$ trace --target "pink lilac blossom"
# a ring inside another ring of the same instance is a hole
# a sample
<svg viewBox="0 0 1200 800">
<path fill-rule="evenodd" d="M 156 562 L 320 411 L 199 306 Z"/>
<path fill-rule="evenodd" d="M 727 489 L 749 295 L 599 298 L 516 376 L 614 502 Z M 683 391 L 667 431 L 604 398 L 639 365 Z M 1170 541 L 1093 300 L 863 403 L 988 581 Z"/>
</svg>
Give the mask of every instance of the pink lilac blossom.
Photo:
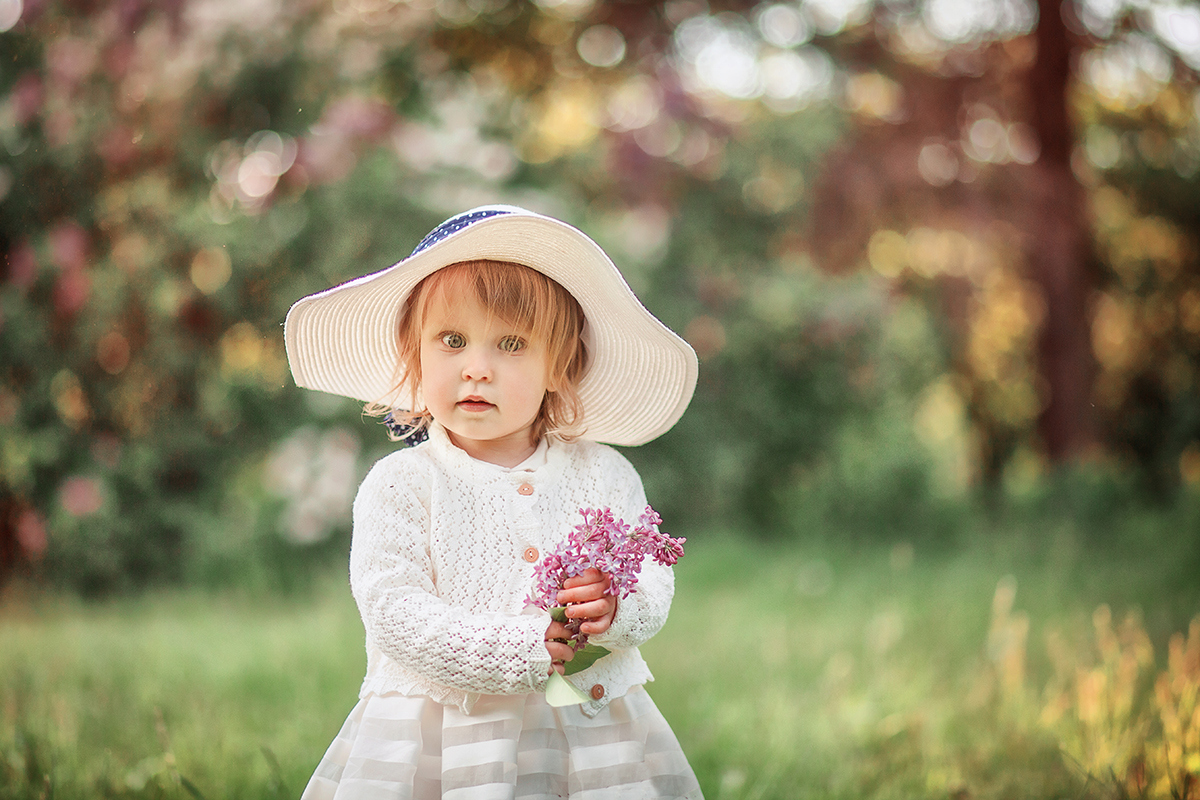
<svg viewBox="0 0 1200 800">
<path fill-rule="evenodd" d="M 545 556 L 534 568 L 534 590 L 526 602 L 544 610 L 558 608 L 557 595 L 567 579 L 578 576 L 591 567 L 611 576 L 608 593 L 622 600 L 637 589 L 638 576 L 647 555 L 664 566 L 673 566 L 684 553 L 685 538 L 674 538 L 656 529 L 663 520 L 648 505 L 635 528 L 615 517 L 610 509 L 580 509 L 583 520 L 553 552 Z M 587 644 L 588 637 L 579 630 L 580 620 L 570 620 L 566 625 L 572 633 L 572 643 L 577 651 Z"/>
</svg>

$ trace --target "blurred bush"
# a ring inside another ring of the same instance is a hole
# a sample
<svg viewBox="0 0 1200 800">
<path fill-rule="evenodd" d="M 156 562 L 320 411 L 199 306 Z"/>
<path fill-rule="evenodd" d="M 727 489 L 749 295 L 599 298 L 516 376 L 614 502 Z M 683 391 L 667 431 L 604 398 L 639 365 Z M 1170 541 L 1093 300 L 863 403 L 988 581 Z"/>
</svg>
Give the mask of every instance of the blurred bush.
<svg viewBox="0 0 1200 800">
<path fill-rule="evenodd" d="M 1013 583 L 1003 581 L 997 590 L 988 648 L 998 705 L 1003 714 L 1023 726 L 1039 726 L 1056 738 L 1066 764 L 1113 796 L 1187 800 L 1200 794 L 1200 617 L 1193 619 L 1187 631 L 1170 634 L 1165 665 L 1156 665 L 1155 648 L 1138 613 L 1131 612 L 1116 626 L 1109 606 L 1101 604 L 1093 614 L 1093 636 L 1080 642 L 1076 633 L 1050 629 L 1045 638 L 1054 673 L 1040 692 L 1028 678 L 1026 643 L 1029 626 L 1028 616 L 1012 610 Z"/>
</svg>

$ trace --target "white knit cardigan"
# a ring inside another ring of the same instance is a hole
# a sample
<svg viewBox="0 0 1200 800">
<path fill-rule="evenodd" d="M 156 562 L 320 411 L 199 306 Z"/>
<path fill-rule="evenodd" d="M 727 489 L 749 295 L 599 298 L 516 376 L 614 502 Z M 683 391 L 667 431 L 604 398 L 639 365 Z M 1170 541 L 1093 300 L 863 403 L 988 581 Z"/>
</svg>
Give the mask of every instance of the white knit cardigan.
<svg viewBox="0 0 1200 800">
<path fill-rule="evenodd" d="M 525 604 L 533 584 L 533 564 L 553 550 L 582 519 L 579 509 L 610 507 L 617 517 L 633 524 L 647 506 L 643 486 L 633 466 L 612 448 L 590 442 L 549 442 L 545 464 L 531 471 L 511 470 L 474 459 L 450 442 L 444 429 L 434 424 L 425 443 L 390 454 L 375 464 L 363 481 L 354 504 L 350 573 L 351 587 L 365 627 L 368 665 L 360 696 L 390 692 L 426 696 L 469 713 L 480 694 L 520 694 L 544 690 L 551 664 L 544 642 L 550 615 Z M 654 679 L 637 648 L 664 625 L 674 590 L 673 570 L 646 559 L 635 593 L 620 601 L 612 626 L 605 634 L 590 638 L 613 652 L 569 679 L 593 699 L 582 705 L 589 717 L 632 687 Z"/>
</svg>

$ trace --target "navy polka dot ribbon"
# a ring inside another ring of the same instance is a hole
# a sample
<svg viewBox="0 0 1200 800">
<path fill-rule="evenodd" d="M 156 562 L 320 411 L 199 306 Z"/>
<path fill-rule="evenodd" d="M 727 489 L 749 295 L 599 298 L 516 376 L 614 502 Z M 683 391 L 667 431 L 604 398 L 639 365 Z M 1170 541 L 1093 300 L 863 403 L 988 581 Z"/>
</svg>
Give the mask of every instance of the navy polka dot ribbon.
<svg viewBox="0 0 1200 800">
<path fill-rule="evenodd" d="M 383 423 L 394 436 L 402 440 L 409 446 L 414 446 L 423 442 L 428 438 L 428 430 L 425 422 L 414 425 L 407 424 L 397 421 L 392 413 L 388 413 L 383 419 Z"/>
<path fill-rule="evenodd" d="M 422 240 L 412 252 L 410 257 L 446 238 L 458 232 L 472 224 L 481 220 L 499 215 L 513 213 L 510 211 L 499 209 L 486 209 L 463 214 L 452 218 L 439 225 Z"/>
</svg>

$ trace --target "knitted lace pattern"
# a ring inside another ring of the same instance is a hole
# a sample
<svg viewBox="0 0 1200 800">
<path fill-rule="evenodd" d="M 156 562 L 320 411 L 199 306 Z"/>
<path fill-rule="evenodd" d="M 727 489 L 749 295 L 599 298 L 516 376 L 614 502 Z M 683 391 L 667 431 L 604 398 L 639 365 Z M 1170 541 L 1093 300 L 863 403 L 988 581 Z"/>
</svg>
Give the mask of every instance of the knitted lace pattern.
<svg viewBox="0 0 1200 800">
<path fill-rule="evenodd" d="M 533 582 L 533 564 L 563 540 L 579 519 L 580 508 L 610 507 L 617 517 L 635 521 L 647 506 L 644 490 L 635 469 L 615 449 L 595 443 L 550 441 L 545 464 L 532 471 L 512 471 L 473 459 L 450 442 L 444 429 L 434 423 L 427 441 L 384 457 L 367 473 L 354 503 L 350 572 L 351 588 L 365 627 L 368 668 L 360 694 L 393 692 L 424 695 L 469 712 L 480 694 L 518 694 L 544 690 L 551 662 L 544 643 L 549 614 L 524 604 Z M 593 716 L 612 699 L 653 678 L 637 648 L 664 625 L 674 591 L 673 570 L 648 560 L 643 567 L 637 592 L 620 601 L 610 631 L 590 639 L 613 653 L 568 679 L 587 692 L 598 683 L 604 687 L 604 697 L 584 703 L 583 712 Z"/>
</svg>

